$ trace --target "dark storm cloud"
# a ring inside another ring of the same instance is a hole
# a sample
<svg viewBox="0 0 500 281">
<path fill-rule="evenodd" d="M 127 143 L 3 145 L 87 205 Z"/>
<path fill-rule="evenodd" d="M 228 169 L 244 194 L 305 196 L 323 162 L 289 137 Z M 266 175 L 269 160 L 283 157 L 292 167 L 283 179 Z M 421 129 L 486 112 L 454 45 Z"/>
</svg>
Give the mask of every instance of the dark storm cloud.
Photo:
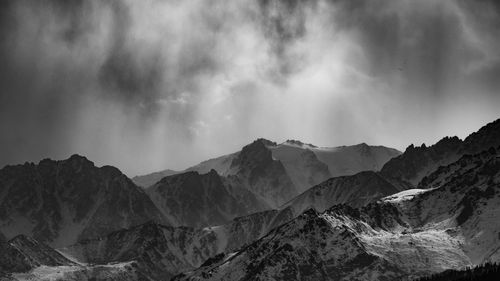
<svg viewBox="0 0 500 281">
<path fill-rule="evenodd" d="M 431 142 L 445 134 L 458 134 L 462 136 L 498 115 L 500 60 L 500 9 L 497 1 L 437 1 L 293 0 L 217 1 L 181 0 L 27 1 L 0 2 L 0 126 L 1 132 L 0 165 L 50 157 L 62 158 L 73 153 L 82 153 L 99 163 L 115 164 L 131 173 L 144 172 L 167 167 L 180 168 L 205 158 L 232 151 L 255 138 L 264 137 L 280 140 L 294 138 L 322 145 L 335 145 L 365 142 L 379 143 L 403 149 L 410 142 Z"/>
<path fill-rule="evenodd" d="M 476 81 L 492 93 L 498 95 L 500 84 L 500 80 L 494 77 L 500 77 L 500 56 L 498 50 L 500 50 L 500 2 L 492 0 L 464 1 L 463 0 L 458 2 L 462 10 L 465 11 L 464 16 L 469 24 L 471 29 L 471 33 L 476 38 L 477 42 L 481 47 L 481 52 L 477 55 L 482 63 L 474 65 L 473 69 L 469 73 L 472 81 Z"/>
<path fill-rule="evenodd" d="M 130 46 L 129 37 L 132 21 L 129 8 L 125 3 L 118 1 L 110 2 L 111 17 L 109 43 L 109 52 L 103 62 L 98 72 L 99 83 L 103 88 L 102 93 L 125 102 L 141 103 L 149 105 L 160 95 L 161 89 L 160 89 L 163 72 L 161 61 L 161 56 L 159 49 L 153 48 L 149 53 L 141 53 L 136 50 L 137 46 Z"/>
<path fill-rule="evenodd" d="M 405 1 L 399 2 L 400 7 L 384 7 L 384 1 L 339 1 L 340 10 L 334 15 L 335 22 L 342 28 L 352 30 L 359 38 L 360 46 L 364 49 L 364 54 L 368 59 L 367 72 L 376 77 L 382 77 L 404 71 L 404 75 L 412 78 L 408 87 L 425 87 L 425 92 L 429 94 L 439 94 L 441 84 L 446 84 L 448 77 L 454 70 L 452 66 L 455 61 L 462 62 L 455 57 L 467 58 L 469 49 L 463 47 L 463 34 L 459 19 L 460 15 L 449 11 L 449 2 L 443 1 L 432 1 L 427 5 Z"/>
<path fill-rule="evenodd" d="M 36 3 L 28 9 L 20 9 L 21 1 L 5 1 L 2 8 L 1 32 L 0 60 L 1 66 L 0 84 L 2 88 L 0 92 L 0 124 L 2 139 L 2 160 L 6 163 L 19 161 L 24 158 L 29 159 L 33 155 L 40 156 L 46 153 L 53 153 L 65 145 L 65 141 L 60 143 L 54 140 L 65 138 L 65 121 L 71 118 L 71 108 L 78 105 L 72 101 L 71 93 L 78 90 L 81 85 L 66 71 L 63 61 L 55 67 L 48 70 L 42 60 L 48 59 L 46 53 L 39 50 L 39 42 L 47 39 L 44 32 L 40 31 L 47 22 L 46 18 L 31 18 L 27 24 L 25 14 L 34 13 L 41 3 Z M 66 44 L 62 32 L 57 32 L 58 36 L 52 39 L 61 44 Z M 72 82 L 70 88 L 65 82 Z M 53 12 L 59 14 L 58 9 Z"/>
<path fill-rule="evenodd" d="M 288 46 L 292 44 L 296 41 L 302 39 L 306 33 L 306 12 L 316 8 L 316 1 L 303 1 L 299 0 L 285 1 L 259 0 L 258 21 L 264 35 L 269 41 L 271 51 L 276 57 L 278 61 L 277 74 L 277 80 L 297 70 L 296 68 L 300 66 L 300 58 L 288 53 Z"/>
</svg>

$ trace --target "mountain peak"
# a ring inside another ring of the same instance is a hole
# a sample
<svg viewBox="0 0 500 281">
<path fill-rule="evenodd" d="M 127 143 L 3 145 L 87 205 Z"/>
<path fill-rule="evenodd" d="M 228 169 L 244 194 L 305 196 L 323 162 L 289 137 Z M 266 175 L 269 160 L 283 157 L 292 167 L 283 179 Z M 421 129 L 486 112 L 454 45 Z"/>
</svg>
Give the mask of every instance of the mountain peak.
<svg viewBox="0 0 500 281">
<path fill-rule="evenodd" d="M 363 142 L 363 143 L 358 144 L 354 146 L 361 154 L 361 155 L 368 156 L 371 154 L 371 147 L 367 144 Z"/>
<path fill-rule="evenodd" d="M 259 138 L 252 143 L 252 144 L 257 142 L 261 143 L 266 146 L 276 146 L 277 144 L 277 143 L 264 138 Z"/>
<path fill-rule="evenodd" d="M 462 142 L 462 140 L 456 136 L 454 136 L 450 137 L 448 136 L 443 138 L 434 145 L 435 148 L 440 150 L 445 149 L 452 149 L 452 148 L 460 146 Z M 425 147 L 423 146 L 423 148 L 427 148 Z"/>
<path fill-rule="evenodd" d="M 301 147 L 306 148 L 316 148 L 318 147 L 310 143 L 305 143 L 299 140 L 289 139 L 285 141 L 284 144 L 289 144 L 289 145 Z"/>
<path fill-rule="evenodd" d="M 67 163 L 72 166 L 74 167 L 85 168 L 91 168 L 95 167 L 94 162 L 93 162 L 89 160 L 85 157 L 77 154 L 73 154 L 71 157 L 66 160 L 64 160 L 61 162 Z"/>
<path fill-rule="evenodd" d="M 263 139 L 259 139 L 244 147 L 236 158 L 234 158 L 231 164 L 231 168 L 236 168 L 243 169 L 247 168 L 252 169 L 256 167 L 260 166 L 273 161 L 271 152 L 266 146 L 266 142 L 270 142 Z"/>
<path fill-rule="evenodd" d="M 78 154 L 74 154 L 70 156 L 68 160 L 71 161 L 89 161 L 86 157 Z"/>
<path fill-rule="evenodd" d="M 44 167 L 55 165 L 59 163 L 64 164 L 62 165 L 67 164 L 73 167 L 80 167 L 84 166 L 89 167 L 94 167 L 94 162 L 93 162 L 89 160 L 85 157 L 77 154 L 72 154 L 68 159 L 60 160 L 55 160 L 48 158 L 46 158 L 40 161 L 38 165 Z"/>
</svg>

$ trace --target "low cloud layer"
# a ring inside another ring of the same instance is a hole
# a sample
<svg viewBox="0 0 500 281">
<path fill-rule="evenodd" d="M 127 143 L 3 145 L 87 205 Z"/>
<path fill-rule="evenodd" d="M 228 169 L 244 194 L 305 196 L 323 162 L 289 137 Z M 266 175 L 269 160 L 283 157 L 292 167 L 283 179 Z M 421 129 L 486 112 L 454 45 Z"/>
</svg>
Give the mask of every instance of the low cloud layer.
<svg viewBox="0 0 500 281">
<path fill-rule="evenodd" d="M 403 149 L 410 143 L 433 143 L 445 135 L 464 136 L 500 116 L 500 7 L 496 1 L 381 0 L 293 1 L 256 0 L 252 1 L 153 0 L 53 1 L 27 1 L 19 0 L 0 3 L 0 165 L 33 161 L 48 157 L 62 159 L 73 153 L 82 153 L 98 164 L 113 164 L 132 175 L 168 168 L 180 169 L 210 157 L 230 152 L 259 137 L 280 141 L 291 138 L 326 146 L 361 143 L 380 144 Z"/>
</svg>

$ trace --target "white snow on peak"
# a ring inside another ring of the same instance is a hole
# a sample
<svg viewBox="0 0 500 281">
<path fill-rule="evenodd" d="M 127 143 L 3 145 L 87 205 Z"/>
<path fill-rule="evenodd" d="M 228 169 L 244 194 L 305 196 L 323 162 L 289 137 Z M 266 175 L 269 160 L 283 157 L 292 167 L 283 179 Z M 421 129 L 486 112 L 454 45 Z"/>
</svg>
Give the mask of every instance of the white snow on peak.
<svg viewBox="0 0 500 281">
<path fill-rule="evenodd" d="M 277 146 L 288 146 L 300 148 L 305 149 L 313 149 L 317 148 L 317 147 L 311 144 L 308 144 L 297 141 L 286 141 L 282 143 Z"/>
</svg>

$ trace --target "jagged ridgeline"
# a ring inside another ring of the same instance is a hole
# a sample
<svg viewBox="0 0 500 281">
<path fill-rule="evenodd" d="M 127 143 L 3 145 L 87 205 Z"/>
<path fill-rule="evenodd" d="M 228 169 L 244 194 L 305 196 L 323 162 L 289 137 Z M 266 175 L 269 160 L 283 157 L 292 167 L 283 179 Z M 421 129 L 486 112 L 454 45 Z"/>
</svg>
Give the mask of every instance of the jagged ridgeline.
<svg viewBox="0 0 500 281">
<path fill-rule="evenodd" d="M 364 145 L 324 148 L 291 139 L 280 144 L 263 139 L 256 140 L 237 152 L 206 161 L 182 171 L 165 170 L 131 180 L 116 168 L 108 166 L 98 167 L 84 157 L 76 155 L 60 161 L 46 159 L 39 162 L 4 167 L 0 172 L 0 280 L 176 280 L 405 280 L 448 277 L 469 278 L 463 272 L 498 274 L 497 266 L 489 264 L 469 271 L 462 269 L 500 261 L 500 120 L 487 125 L 463 140 L 448 137 L 431 146 L 409 146 L 403 154 L 388 147 Z"/>
<path fill-rule="evenodd" d="M 490 123 L 483 127 L 478 131 L 461 140 L 457 137 L 446 137 L 435 144 L 429 147 L 424 144 L 417 148 L 413 144 L 408 147 L 403 154 L 388 161 L 382 168 L 381 173 L 389 178 L 395 178 L 416 187 L 423 178 L 431 173 L 440 166 L 445 166 L 457 160 L 462 156 L 466 154 L 475 154 L 492 147 L 497 148 L 500 144 L 500 119 Z"/>
<path fill-rule="evenodd" d="M 116 168 L 109 166 L 97 167 L 85 157 L 74 155 L 67 160 L 57 161 L 46 159 L 41 161 L 37 164 L 29 163 L 22 165 L 7 166 L 0 170 L 0 227 L 5 236 L 11 237 L 21 234 L 28 235 L 40 241 L 56 247 L 67 246 L 85 238 L 96 237 L 120 229 L 143 223 L 152 220 L 163 223 L 168 223 L 144 191 L 136 185 Z"/>
</svg>

